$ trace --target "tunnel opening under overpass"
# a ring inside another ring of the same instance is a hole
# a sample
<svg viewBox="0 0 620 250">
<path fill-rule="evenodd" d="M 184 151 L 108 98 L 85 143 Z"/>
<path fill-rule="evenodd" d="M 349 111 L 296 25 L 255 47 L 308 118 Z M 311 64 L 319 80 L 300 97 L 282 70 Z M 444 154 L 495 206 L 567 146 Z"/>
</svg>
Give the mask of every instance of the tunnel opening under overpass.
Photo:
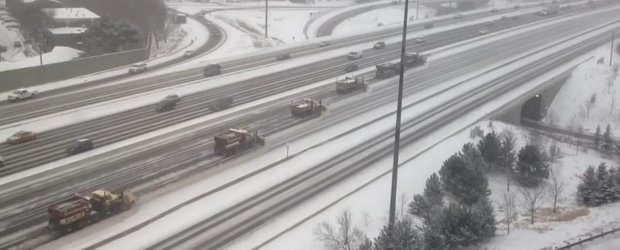
<svg viewBox="0 0 620 250">
<path fill-rule="evenodd" d="M 540 121 L 545 117 L 550 106 L 564 84 L 570 76 L 568 73 L 567 75 L 556 79 L 552 82 L 551 82 L 542 89 L 538 89 L 537 91 L 521 97 L 503 111 L 493 118 L 499 120 L 516 125 L 521 125 L 523 121 L 536 122 Z"/>
<path fill-rule="evenodd" d="M 541 94 L 536 94 L 536 95 L 529 99 L 522 105 L 521 110 L 521 120 L 525 119 L 537 121 L 540 121 L 543 117 L 542 103 L 543 97 Z"/>
</svg>

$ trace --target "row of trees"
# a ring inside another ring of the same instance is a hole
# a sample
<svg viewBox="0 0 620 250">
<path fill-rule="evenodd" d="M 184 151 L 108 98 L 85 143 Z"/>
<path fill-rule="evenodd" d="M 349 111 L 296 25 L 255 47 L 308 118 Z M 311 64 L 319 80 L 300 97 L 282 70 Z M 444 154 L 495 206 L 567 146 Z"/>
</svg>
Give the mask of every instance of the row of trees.
<svg viewBox="0 0 620 250">
<path fill-rule="evenodd" d="M 406 218 L 401 218 L 394 226 L 385 225 L 375 240 L 370 240 L 358 230 L 347 226 L 332 227 L 329 223 L 322 223 L 316 229 L 315 234 L 330 249 L 350 250 L 355 249 L 365 250 L 402 249 L 450 249 L 475 245 L 495 235 L 496 225 L 493 206 L 489 197 L 491 193 L 486 173 L 494 172 L 506 174 L 508 180 L 514 180 L 521 185 L 516 191 L 510 191 L 510 181 L 501 203 L 510 231 L 510 224 L 516 215 L 518 205 L 522 205 L 527 211 L 532 224 L 536 212 L 540 207 L 546 194 L 551 193 L 554 197 L 554 209 L 564 185 L 557 172 L 550 166 L 561 157 L 559 148 L 552 144 L 547 153 L 534 143 L 526 145 L 515 153 L 516 137 L 513 131 L 505 131 L 500 134 L 493 132 L 485 134 L 477 128 L 471 131 L 471 136 L 482 137 L 477 143 L 465 143 L 461 150 L 444 161 L 440 170 L 429 177 L 423 193 L 415 195 L 408 207 L 408 214 L 420 219 L 421 223 L 416 225 Z M 350 221 L 350 213 L 344 212 L 339 217 L 338 224 L 343 221 Z M 338 233 L 341 237 L 332 237 Z M 340 232 L 351 232 L 346 235 Z"/>
<path fill-rule="evenodd" d="M 613 141 L 611 133 L 611 129 L 610 125 L 607 125 L 605 131 L 602 135 L 602 139 L 601 136 L 601 130 L 600 126 L 596 126 L 596 131 L 594 137 L 594 144 L 596 147 L 601 149 L 607 152 L 611 152 L 613 149 Z"/>
<path fill-rule="evenodd" d="M 579 203 L 588 206 L 598 206 L 607 203 L 615 202 L 620 200 L 620 169 L 612 167 L 610 168 L 604 163 L 602 163 L 596 168 L 590 165 L 580 177 L 581 181 L 577 189 L 577 199 Z"/>
</svg>

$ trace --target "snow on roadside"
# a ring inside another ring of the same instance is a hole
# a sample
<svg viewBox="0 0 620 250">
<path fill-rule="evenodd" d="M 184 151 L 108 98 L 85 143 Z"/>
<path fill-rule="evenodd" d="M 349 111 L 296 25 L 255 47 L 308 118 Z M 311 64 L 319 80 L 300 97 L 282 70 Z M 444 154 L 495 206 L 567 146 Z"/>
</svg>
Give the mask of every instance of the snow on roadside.
<svg viewBox="0 0 620 250">
<path fill-rule="evenodd" d="M 282 10 L 276 9 L 270 11 L 268 23 L 269 40 L 265 42 L 264 33 L 264 21 L 265 15 L 264 10 L 245 10 L 225 11 L 214 13 L 214 16 L 232 25 L 252 37 L 254 47 L 274 46 L 279 44 L 296 42 L 306 40 L 303 32 L 303 28 L 313 14 L 318 12 L 318 10 Z"/>
<path fill-rule="evenodd" d="M 175 213 L 166 219 L 176 223 L 165 223 L 164 220 L 155 222 L 154 227 L 158 229 L 154 231 L 145 228 L 132 235 L 150 235 L 147 237 L 136 237 L 119 240 L 106 247 L 113 248 L 117 243 L 126 247 L 130 244 L 135 244 L 137 248 L 151 244 L 148 238 L 154 238 L 174 232 L 187 225 L 193 223 L 201 218 L 215 212 L 214 203 L 209 199 L 222 199 L 217 202 L 218 205 L 233 203 L 238 197 L 234 198 L 230 195 L 223 195 L 227 192 L 223 192 L 199 201 L 187 207 L 182 209 L 184 212 Z M 539 83 L 533 82 L 520 87 L 513 93 L 507 93 L 500 97 L 499 96 L 497 101 L 493 101 L 478 110 L 471 112 L 471 115 L 455 120 L 448 126 L 443 127 L 432 132 L 416 144 L 413 151 L 408 151 L 404 149 L 403 157 L 404 161 L 409 158 L 437 142 L 438 138 L 443 138 L 463 129 L 463 124 L 472 124 L 482 116 L 488 115 L 490 111 L 509 100 L 514 99 L 515 95 L 519 95 L 522 91 L 526 91 Z M 310 155 L 312 160 L 307 160 L 284 167 L 275 169 L 272 171 L 284 171 L 279 174 L 264 174 L 262 178 L 276 178 L 280 180 L 284 174 L 288 176 L 297 168 L 311 163 L 320 159 L 318 156 L 325 157 L 335 154 L 335 150 L 323 148 L 328 151 L 321 152 L 316 156 Z M 384 127 L 380 129 L 370 129 L 361 136 L 354 136 L 336 144 L 342 150 L 345 143 L 357 142 L 361 137 L 367 137 L 382 131 L 379 130 L 390 129 L 393 125 L 392 120 L 388 118 L 384 124 L 374 125 Z M 87 244 L 97 241 L 95 237 L 105 237 L 103 232 L 98 230 L 96 235 L 92 235 L 93 239 L 81 238 L 79 242 L 73 238 L 71 238 L 72 245 L 68 248 L 74 247 L 79 248 L 79 244 Z M 295 246 L 308 246 L 308 249 L 315 249 L 310 247 L 317 243 L 305 234 L 305 237 L 299 238 L 287 238 L 296 242 Z M 374 178 L 377 174 L 385 171 L 385 167 L 390 165 L 383 162 L 379 164 L 364 174 L 365 178 Z M 256 183 L 243 182 L 239 184 L 240 190 L 246 191 L 230 191 L 236 194 L 250 195 L 247 190 L 256 190 Z M 410 119 L 414 116 L 419 114 L 434 105 L 419 105 L 413 107 L 411 112 L 406 113 L 404 120 Z M 349 188 L 354 188 L 365 182 L 355 178 L 345 181 Z M 367 202 L 372 199 L 365 195 L 363 201 L 366 207 L 377 206 L 381 206 L 382 202 Z M 115 225 L 119 227 L 126 226 L 131 226 L 126 224 L 122 225 L 116 224 L 113 225 L 105 224 L 111 228 L 106 228 L 107 232 L 105 234 L 113 234 L 120 231 L 111 227 Z M 566 69 L 562 68 L 552 71 L 542 77 L 547 79 Z M 317 210 L 309 210 L 316 208 L 316 204 L 303 205 L 303 209 L 304 213 Z M 205 188 L 189 188 L 179 192 L 205 192 Z M 280 230 L 281 226 L 274 227 L 274 223 L 276 226 L 278 222 L 270 223 L 269 228 L 274 230 L 270 230 L 266 233 L 276 233 L 275 230 Z M 279 218 L 275 221 L 284 221 L 287 223 L 293 223 L 297 220 L 289 218 Z M 247 163 L 250 166 L 256 167 L 261 156 L 254 158 L 254 161 Z M 498 74 L 484 75 L 484 79 L 495 77 L 503 72 L 495 72 Z M 258 230 L 251 235 L 254 236 L 265 233 L 265 230 Z M 172 197 L 193 197 L 188 195 L 180 195 L 180 193 L 175 193 Z M 462 88 L 476 88 L 476 86 L 464 84 Z M 347 192 L 346 189 L 335 188 L 333 191 Z M 362 116 L 348 122 L 359 123 L 358 119 L 362 119 Z M 173 204 L 161 202 L 159 209 L 164 204 L 172 207 Z M 436 98 L 429 101 L 432 102 L 441 102 L 440 98 Z M 211 181 L 203 181 L 201 185 L 210 185 Z M 262 185 L 266 185 L 270 182 L 264 181 L 258 181 Z M 380 109 L 391 109 L 394 107 L 389 105 Z M 234 248 L 231 249 L 249 249 L 249 247 L 242 247 Z M 414 169 L 419 176 L 421 169 Z M 187 212 L 188 211 L 202 211 L 201 213 Z M 119 218 L 119 220 L 127 220 L 127 217 Z M 280 158 L 283 152 L 279 151 L 275 154 L 280 154 Z M 301 216 L 295 216 L 291 218 L 304 218 Z M 457 93 L 451 93 L 450 96 L 459 94 L 461 92 Z M 426 93 L 417 93 L 414 95 L 423 95 Z M 416 96 L 413 100 L 418 100 L 420 96 Z M 334 198 L 333 193 L 330 197 L 328 193 L 329 199 Z M 159 222 L 166 227 L 159 226 L 158 228 Z M 251 184 L 252 188 L 244 187 Z M 475 81 L 480 84 L 485 81 Z M 408 182 L 403 185 L 409 185 L 412 183 Z M 326 199 L 323 195 L 323 204 Z M 296 208 L 291 213 L 298 211 Z M 197 210 L 185 210 L 187 209 L 199 209 Z M 385 210 L 375 210 L 375 212 Z M 254 243 L 245 243 L 250 244 L 255 244 L 256 240 Z M 369 112 L 370 115 L 375 112 Z M 158 235 L 153 237 L 154 233 Z M 385 161 L 391 160 L 386 158 Z M 291 241 L 286 244 L 290 245 Z M 177 217 L 181 214 L 181 218 Z M 403 190 L 410 190 L 408 189 L 400 189 Z M 373 214 L 383 213 L 379 212 Z M 97 226 L 95 225 L 92 230 Z M 221 178 L 215 178 L 219 180 Z M 337 193 L 336 195 L 341 195 Z"/>
<path fill-rule="evenodd" d="M 151 92 L 146 96 L 142 96 L 140 101 L 130 97 L 125 98 L 125 102 L 121 103 L 117 101 L 110 101 L 108 106 L 102 105 L 92 105 L 90 109 L 65 112 L 65 116 L 57 116 L 51 115 L 45 119 L 36 119 L 27 123 L 21 124 L 12 124 L 5 126 L 0 133 L 0 135 L 10 136 L 19 125 L 21 129 L 29 129 L 35 131 L 43 131 L 55 128 L 49 126 L 52 124 L 61 126 L 64 124 L 71 124 L 77 122 L 81 119 L 92 119 L 110 112 L 117 112 L 121 109 L 128 109 L 133 107 L 137 107 L 145 102 L 157 102 L 169 90 L 178 88 L 189 92 L 175 92 L 181 95 L 188 93 L 195 93 L 195 91 L 202 91 L 214 87 L 227 84 L 241 80 L 256 74 L 255 71 L 260 70 L 265 74 L 276 71 L 285 70 L 278 64 L 272 65 L 274 67 L 251 70 L 247 72 L 235 74 L 234 77 L 224 78 L 226 74 L 210 80 L 217 81 L 217 85 L 210 85 L 189 83 L 186 85 L 191 87 L 183 89 L 184 86 L 176 86 L 169 88 Z M 120 142 L 77 156 L 66 158 L 60 161 L 50 163 L 9 176 L 0 178 L 0 183 L 6 183 L 51 169 L 55 169 L 77 160 L 83 155 L 106 152 L 121 144 L 136 143 L 164 133 L 174 127 L 191 126 L 185 124 L 194 124 L 199 123 L 212 116 L 208 116 L 201 119 L 196 119 L 168 128 L 156 131 L 137 137 L 133 139 Z M 308 60 L 321 60 L 331 57 L 334 52 L 340 52 L 338 54 L 343 54 L 351 48 L 366 48 L 372 45 L 372 42 L 367 44 L 360 44 L 352 47 L 335 50 L 305 58 L 307 60 L 302 60 L 295 58 L 289 61 L 286 65 L 288 67 L 296 67 L 308 62 Z M 458 51 L 462 51 L 475 44 L 466 43 L 465 47 L 460 47 L 446 46 L 451 49 L 436 49 L 433 58 L 437 59 L 443 57 L 451 55 Z M 333 83 L 329 80 L 306 86 L 306 87 L 282 93 L 282 95 L 288 95 L 307 90 L 306 89 Z M 475 43 L 481 46 L 495 40 L 495 38 L 481 40 L 476 40 Z M 513 30 L 514 35 L 523 33 L 536 27 L 529 27 L 529 28 Z M 398 41 L 399 37 L 395 37 L 393 41 L 385 40 L 389 43 Z M 444 29 L 448 29 L 448 26 L 432 30 L 437 31 Z M 543 56 L 547 53 L 553 52 L 550 50 L 537 56 Z M 361 71 L 368 70 L 372 71 L 375 67 L 370 67 Z M 555 22 L 551 22 L 540 25 L 543 26 L 550 25 Z M 269 101 L 269 98 L 258 101 L 263 102 Z M 464 25 L 469 25 L 469 23 L 463 23 L 455 26 Z M 203 83 L 206 81 L 202 80 L 197 83 Z M 555 70 L 547 74 L 554 74 Z M 488 75 L 485 77 L 493 77 L 493 75 Z"/>
<path fill-rule="evenodd" d="M 332 33 L 337 35 L 344 34 L 355 33 L 361 31 L 371 31 L 377 29 L 377 27 L 384 26 L 398 25 L 402 23 L 404 8 L 403 4 L 379 9 L 375 9 L 361 14 L 348 19 L 336 26 Z M 418 19 L 411 22 L 412 24 L 435 16 L 435 10 L 420 6 L 419 10 Z M 409 16 L 415 18 L 416 13 L 415 9 L 415 5 L 409 5 Z"/>
<path fill-rule="evenodd" d="M 315 226 L 322 221 L 334 219 L 336 214 L 344 208 L 354 208 L 359 210 L 353 210 L 357 217 L 358 227 L 371 237 L 377 236 L 378 229 L 386 223 L 390 176 L 385 175 L 356 192 L 357 188 L 363 183 L 370 182 L 390 165 L 390 159 L 387 158 L 368 169 L 374 173 L 356 176 L 323 193 L 321 197 L 305 202 L 302 207 L 294 209 L 266 224 L 263 228 L 255 230 L 252 234 L 232 244 L 229 249 L 249 249 L 273 237 L 280 232 L 300 222 L 293 230 L 281 235 L 261 249 L 283 249 L 292 244 L 305 247 L 301 249 L 321 249 L 321 244 L 313 238 L 313 231 Z M 438 170 L 441 164 L 451 153 L 455 153 L 467 139 L 469 130 L 456 136 L 462 139 L 457 143 L 442 143 L 428 152 L 440 152 L 442 157 L 428 153 L 408 161 L 427 146 L 423 139 L 414 145 L 401 148 L 401 162 L 407 162 L 399 169 L 399 198 L 403 192 L 407 198 L 414 194 L 422 192 L 424 183 L 429 174 Z M 435 137 L 434 141 L 462 130 L 464 124 L 472 124 L 478 119 L 474 117 L 483 117 L 490 114 L 496 108 L 505 104 L 507 100 L 513 100 L 517 96 L 528 91 L 544 79 L 550 79 L 559 73 L 567 70 L 570 65 L 565 65 L 549 72 L 509 93 L 505 94 L 462 117 L 443 127 L 431 132 L 427 137 Z M 601 222 L 610 218 L 595 215 L 614 214 L 609 212 L 616 208 L 612 205 L 610 209 L 592 213 L 594 222 Z M 559 239 L 557 235 L 550 236 L 548 240 L 560 240 L 578 233 L 572 230 Z M 593 229 L 601 225 L 589 223 L 583 230 Z M 590 55 L 586 55 L 572 61 L 577 62 Z M 314 211 L 319 211 L 318 215 L 313 215 Z M 363 223 L 360 225 L 360 215 Z M 332 202 L 337 202 L 332 207 Z M 544 247 L 547 242 L 542 242 Z"/>
<path fill-rule="evenodd" d="M 42 58 L 43 64 L 49 64 L 72 60 L 73 59 L 79 57 L 82 51 L 69 47 L 57 46 L 51 51 L 43 54 Z M 8 61 L 0 61 L 0 72 L 14 69 L 39 66 L 40 64 L 40 58 L 41 57 L 37 56 L 25 58 L 17 61 L 12 62 Z"/>
<path fill-rule="evenodd" d="M 115 76 L 127 74 L 129 65 L 127 65 L 94 73 L 60 81 L 47 83 L 30 87 L 29 88 L 38 90 L 40 92 L 44 92 L 61 88 L 83 84 L 87 86 L 90 82 Z M 188 18 L 187 25 L 191 26 L 193 31 L 196 31 L 195 34 L 199 34 L 198 39 L 192 44 L 185 49 L 195 49 L 203 45 L 208 40 L 206 27 L 194 20 Z M 184 50 L 179 50 L 172 54 L 144 61 L 150 67 L 151 67 L 165 63 L 173 59 L 183 57 Z M 141 78 L 145 78 L 149 76 L 159 75 L 170 72 L 167 70 L 159 70 L 155 72 L 148 72 L 132 77 L 107 83 L 107 85 L 121 84 L 130 80 Z M 7 91 L 5 92 L 0 92 L 0 97 L 4 97 L 12 91 Z M 94 88 L 98 88 L 104 85 L 95 85 Z M 70 94 L 73 92 L 68 92 L 66 94 Z M 82 89 L 77 91 L 84 91 Z"/>
<path fill-rule="evenodd" d="M 235 9 L 245 8 L 249 9 L 256 8 L 264 8 L 264 1 L 252 2 L 238 3 L 228 2 L 216 3 L 216 1 L 211 1 L 211 3 L 190 2 L 184 1 L 182 2 L 166 2 L 167 6 L 183 12 L 193 14 L 198 13 L 202 10 Z M 297 8 L 306 8 L 329 7 L 341 7 L 356 4 L 353 0 L 316 0 L 311 3 L 295 3 L 288 1 L 269 1 L 269 7 L 277 7 L 282 8 L 286 7 Z"/>
<path fill-rule="evenodd" d="M 613 66 L 609 66 L 609 46 L 600 51 L 595 58 L 587 62 L 575 69 L 570 78 L 562 87 L 549 108 L 544 121 L 549 124 L 555 124 L 567 128 L 575 128 L 582 126 L 586 132 L 594 133 L 598 125 L 603 133 L 605 127 L 609 124 L 612 130 L 612 135 L 617 136 L 620 134 L 620 112 L 618 112 L 618 106 L 620 106 L 620 78 L 618 70 L 620 64 L 616 63 Z M 614 57 L 620 57 L 616 52 Z"/>
</svg>

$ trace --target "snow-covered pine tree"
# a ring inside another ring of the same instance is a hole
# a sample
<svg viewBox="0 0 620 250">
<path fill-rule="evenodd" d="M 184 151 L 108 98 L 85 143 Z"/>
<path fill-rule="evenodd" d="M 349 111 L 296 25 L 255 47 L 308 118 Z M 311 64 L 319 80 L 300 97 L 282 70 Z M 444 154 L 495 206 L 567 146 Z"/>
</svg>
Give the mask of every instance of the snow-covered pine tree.
<svg viewBox="0 0 620 250">
<path fill-rule="evenodd" d="M 596 194 L 597 190 L 598 182 L 596 175 L 596 171 L 593 166 L 589 166 L 583 174 L 578 178 L 582 179 L 577 188 L 577 199 L 579 203 L 588 206 L 597 206 L 596 199 Z"/>
<path fill-rule="evenodd" d="M 475 146 L 473 143 L 468 143 L 464 144 L 461 150 L 458 155 L 467 163 L 468 167 L 473 168 L 478 168 L 485 171 L 489 169 L 489 165 L 487 163 L 484 159 L 480 152 Z"/>
<path fill-rule="evenodd" d="M 444 190 L 454 196 L 455 199 L 467 205 L 471 205 L 479 201 L 481 197 L 487 196 L 490 192 L 488 186 L 488 182 L 484 173 L 480 168 L 473 166 L 458 155 L 454 155 L 444 162 L 444 163 L 439 171 Z"/>
<path fill-rule="evenodd" d="M 616 196 L 616 190 L 617 186 L 615 182 L 616 168 L 612 167 L 610 167 L 608 171 L 608 173 L 605 179 L 601 181 L 602 183 L 602 190 L 605 203 L 609 203 L 617 201 Z"/>
<path fill-rule="evenodd" d="M 543 155 L 539 148 L 533 145 L 526 145 L 519 151 L 517 165 L 515 173 L 517 180 L 521 184 L 528 187 L 532 187 L 536 186 L 540 184 L 542 180 L 548 178 L 549 174 L 549 164 L 545 162 L 544 156 Z"/>
<path fill-rule="evenodd" d="M 423 244 L 420 235 L 417 230 L 415 230 L 411 222 L 407 220 L 400 220 L 395 223 L 390 234 L 390 227 L 387 225 L 383 227 L 379 235 L 374 242 L 374 249 L 377 250 L 397 249 L 402 250 L 414 250 L 423 249 Z"/>
<path fill-rule="evenodd" d="M 596 130 L 594 137 L 594 144 L 596 148 L 597 146 L 597 149 L 600 145 L 601 139 L 601 132 L 600 125 L 597 125 Z"/>
<path fill-rule="evenodd" d="M 602 149 L 606 151 L 610 151 L 611 150 L 613 145 L 613 141 L 611 137 L 611 130 L 610 125 L 607 125 L 606 129 L 603 135 L 602 148 Z"/>
<path fill-rule="evenodd" d="M 441 208 L 443 205 L 443 192 L 441 188 L 441 183 L 437 174 L 433 173 L 426 181 L 426 186 L 424 191 L 424 195 L 414 195 L 413 201 L 409 205 L 409 212 L 413 215 L 421 217 L 425 221 L 430 220 L 438 208 Z"/>
<path fill-rule="evenodd" d="M 616 169 L 615 173 L 613 177 L 614 181 L 613 180 L 614 186 L 614 200 L 616 201 L 620 201 L 620 168 L 616 168 Z"/>
<path fill-rule="evenodd" d="M 602 163 L 598 166 L 596 176 L 597 181 L 597 185 L 595 191 L 595 204 L 596 202 L 598 206 L 599 205 L 607 203 L 606 198 L 606 193 L 612 191 L 607 189 L 612 187 L 605 186 L 605 181 L 608 179 L 609 175 L 606 164 Z"/>
<path fill-rule="evenodd" d="M 434 207 L 439 207 L 443 206 L 443 192 L 441 188 L 441 183 L 439 179 L 439 176 L 435 173 L 434 173 L 427 179 L 424 194 L 424 195 L 430 205 Z"/>
<path fill-rule="evenodd" d="M 484 239 L 492 237 L 495 235 L 496 228 L 496 224 L 493 205 L 488 197 L 484 197 L 484 198 L 474 205 L 474 213 L 476 214 L 477 220 L 481 223 L 480 225 L 481 227 L 480 236 Z"/>
<path fill-rule="evenodd" d="M 501 143 L 498 135 L 493 131 L 487 134 L 477 143 L 477 148 L 480 153 L 490 169 L 497 170 L 500 166 L 499 160 Z"/>
</svg>

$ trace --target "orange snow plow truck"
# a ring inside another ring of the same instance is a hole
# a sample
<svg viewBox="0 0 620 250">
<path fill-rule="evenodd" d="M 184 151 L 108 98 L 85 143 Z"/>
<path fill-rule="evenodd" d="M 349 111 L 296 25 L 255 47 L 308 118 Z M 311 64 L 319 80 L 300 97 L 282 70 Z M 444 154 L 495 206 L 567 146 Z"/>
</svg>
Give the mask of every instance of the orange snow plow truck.
<svg viewBox="0 0 620 250">
<path fill-rule="evenodd" d="M 112 215 L 128 210 L 136 203 L 137 199 L 132 193 L 126 191 L 115 193 L 102 189 L 92 192 L 92 196 L 82 196 L 77 194 L 70 199 L 53 205 L 48 208 L 49 217 L 48 228 L 57 231 L 69 232 L 80 229 Z"/>
</svg>

